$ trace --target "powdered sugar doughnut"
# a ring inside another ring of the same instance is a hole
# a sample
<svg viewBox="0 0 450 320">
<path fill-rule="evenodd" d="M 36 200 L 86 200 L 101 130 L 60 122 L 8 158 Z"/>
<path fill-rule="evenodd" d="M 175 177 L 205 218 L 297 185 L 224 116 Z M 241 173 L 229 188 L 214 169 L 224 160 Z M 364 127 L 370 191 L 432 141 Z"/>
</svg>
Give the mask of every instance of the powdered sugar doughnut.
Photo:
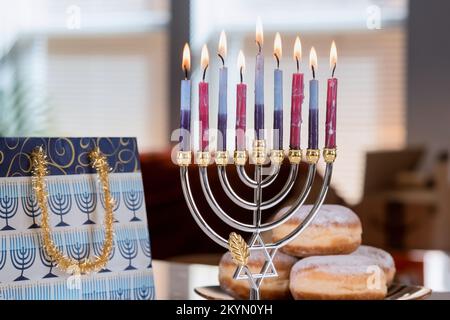
<svg viewBox="0 0 450 320">
<path fill-rule="evenodd" d="M 338 205 L 323 205 L 309 226 L 297 237 L 280 249 L 285 253 L 299 257 L 303 257 L 317 255 L 322 255 L 345 254 L 350 253 L 357 249 L 361 242 L 362 227 L 358 216 L 351 210 L 345 207 Z M 304 205 L 287 222 L 276 228 L 272 232 L 272 240 L 277 241 L 283 238 L 291 232 L 302 222 L 313 206 L 311 205 Z M 282 208 L 275 218 L 275 220 L 286 212 L 289 208 Z"/>
<path fill-rule="evenodd" d="M 362 245 L 355 251 L 350 255 L 358 255 L 367 257 L 373 259 L 376 264 L 381 268 L 382 268 L 385 273 L 388 284 L 392 283 L 395 275 L 396 270 L 394 260 L 391 255 L 387 252 L 381 249 L 369 246 Z"/>
<path fill-rule="evenodd" d="M 289 288 L 289 280 L 290 270 L 297 260 L 296 258 L 286 255 L 278 251 L 274 257 L 273 262 L 278 274 L 278 277 L 264 279 L 260 288 L 260 295 L 261 299 L 268 299 L 272 300 L 277 299 L 292 299 Z M 231 254 L 228 252 L 222 256 L 219 266 L 219 281 L 221 288 L 234 297 L 238 299 L 249 299 L 250 288 L 247 280 L 234 280 L 233 276 L 237 266 L 232 260 Z M 252 273 L 259 273 L 261 270 L 265 261 L 265 257 L 262 251 L 252 251 L 248 261 L 248 266 Z"/>
<path fill-rule="evenodd" d="M 351 255 L 336 255 L 332 256 L 323 256 L 309 257 L 301 260 L 295 264 L 291 271 L 290 280 L 290 289 L 292 294 L 295 299 L 315 299 L 326 300 L 361 299 L 365 300 L 372 299 L 382 299 L 387 295 L 386 278 L 384 272 L 372 259 L 363 256 Z"/>
</svg>

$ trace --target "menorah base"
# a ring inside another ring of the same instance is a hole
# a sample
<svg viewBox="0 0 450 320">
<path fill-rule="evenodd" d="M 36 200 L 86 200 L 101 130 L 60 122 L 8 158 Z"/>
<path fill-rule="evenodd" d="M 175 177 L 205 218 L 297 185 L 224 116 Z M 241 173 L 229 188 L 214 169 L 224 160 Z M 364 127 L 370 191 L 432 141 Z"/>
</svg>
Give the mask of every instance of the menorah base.
<svg viewBox="0 0 450 320">
<path fill-rule="evenodd" d="M 250 293 L 249 300 L 260 300 L 260 293 L 259 288 L 250 288 Z"/>
</svg>

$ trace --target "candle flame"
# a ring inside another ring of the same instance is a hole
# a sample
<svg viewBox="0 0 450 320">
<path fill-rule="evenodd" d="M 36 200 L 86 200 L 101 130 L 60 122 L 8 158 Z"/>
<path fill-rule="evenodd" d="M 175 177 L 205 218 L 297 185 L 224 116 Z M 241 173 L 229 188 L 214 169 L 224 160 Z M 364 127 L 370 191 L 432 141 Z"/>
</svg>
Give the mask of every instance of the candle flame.
<svg viewBox="0 0 450 320">
<path fill-rule="evenodd" d="M 337 49 L 334 41 L 333 41 L 331 46 L 330 53 L 330 68 L 332 69 L 336 66 L 337 62 Z"/>
<path fill-rule="evenodd" d="M 202 48 L 201 55 L 201 68 L 204 70 L 208 67 L 209 63 L 209 56 L 208 49 L 205 43 Z"/>
<path fill-rule="evenodd" d="M 238 56 L 237 65 L 239 70 L 242 70 L 243 73 L 245 69 L 245 57 L 242 51 L 243 50 L 240 50 Z"/>
<path fill-rule="evenodd" d="M 218 54 L 224 59 L 226 58 L 227 52 L 227 42 L 226 35 L 224 31 L 222 31 L 220 35 L 219 45 L 218 50 Z"/>
<path fill-rule="evenodd" d="M 282 53 L 282 46 L 281 37 L 279 33 L 277 32 L 275 36 L 274 43 L 274 54 L 277 58 L 278 60 L 281 59 Z"/>
<path fill-rule="evenodd" d="M 182 63 L 182 68 L 185 72 L 190 71 L 191 64 L 190 59 L 191 61 L 190 54 L 190 49 L 188 44 L 187 42 L 184 46 L 183 52 Z"/>
<path fill-rule="evenodd" d="M 299 61 L 301 61 L 302 55 L 302 47 L 301 42 L 299 37 L 297 36 L 295 41 L 294 48 L 294 60 Z"/>
<path fill-rule="evenodd" d="M 317 72 L 317 55 L 316 51 L 314 47 L 312 47 L 310 51 L 310 65 L 311 69 L 314 68 Z"/>
<path fill-rule="evenodd" d="M 263 44 L 263 29 L 261 19 L 258 15 L 256 26 L 256 42 L 258 43 L 261 48 Z"/>
</svg>

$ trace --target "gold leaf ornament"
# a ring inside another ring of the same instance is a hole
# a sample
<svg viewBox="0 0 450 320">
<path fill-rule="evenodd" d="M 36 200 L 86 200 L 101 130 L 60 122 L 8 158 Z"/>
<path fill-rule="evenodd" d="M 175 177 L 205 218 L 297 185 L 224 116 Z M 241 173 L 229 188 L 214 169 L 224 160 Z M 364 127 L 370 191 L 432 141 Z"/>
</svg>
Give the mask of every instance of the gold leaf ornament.
<svg viewBox="0 0 450 320">
<path fill-rule="evenodd" d="M 246 266 L 247 264 L 248 259 L 250 255 L 250 251 L 248 246 L 244 239 L 243 240 L 242 236 L 234 232 L 232 232 L 229 236 L 228 242 L 229 250 L 232 256 L 233 261 L 237 264 L 241 266 Z"/>
</svg>

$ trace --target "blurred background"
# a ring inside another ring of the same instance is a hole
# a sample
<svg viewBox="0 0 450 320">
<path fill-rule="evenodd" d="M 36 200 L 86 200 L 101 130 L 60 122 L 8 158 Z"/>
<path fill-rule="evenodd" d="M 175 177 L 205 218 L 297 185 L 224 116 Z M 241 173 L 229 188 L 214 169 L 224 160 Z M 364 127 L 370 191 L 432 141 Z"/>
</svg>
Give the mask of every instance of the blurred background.
<svg viewBox="0 0 450 320">
<path fill-rule="evenodd" d="M 307 82 L 312 76 L 308 67 L 309 48 L 314 45 L 318 53 L 321 116 L 320 123 L 324 124 L 326 80 L 330 73 L 328 63 L 331 40 L 336 40 L 338 52 L 337 76 L 339 80 L 338 159 L 328 202 L 340 203 L 352 207 L 363 220 L 364 242 L 397 252 L 396 259 L 407 270 L 423 266 L 427 254 L 440 261 L 444 280 L 428 280 L 449 284 L 450 218 L 450 183 L 448 154 L 450 146 L 450 61 L 450 42 L 448 38 L 450 2 L 442 0 L 365 0 L 361 1 L 265 0 L 229 1 L 209 0 L 0 0 L 0 136 L 50 135 L 55 136 L 136 136 L 139 141 L 154 257 L 169 259 L 220 250 L 199 232 L 190 217 L 181 195 L 177 168 L 171 161 L 171 150 L 179 137 L 171 133 L 179 126 L 179 82 L 182 78 L 181 61 L 182 47 L 186 41 L 191 44 L 193 84 L 200 78 L 200 48 L 205 43 L 209 46 L 211 60 L 208 76 L 210 84 L 210 126 L 217 127 L 218 61 L 216 53 L 220 31 L 225 30 L 228 38 L 229 96 L 229 126 L 234 128 L 235 88 L 239 75 L 236 63 L 238 50 L 242 49 L 246 57 L 247 69 L 243 79 L 249 84 L 248 115 L 253 114 L 254 57 L 256 53 L 254 38 L 256 17 L 261 16 L 264 28 L 266 67 L 266 127 L 272 125 L 273 41 L 276 31 L 282 35 L 285 114 L 290 111 L 290 75 L 296 68 L 292 58 L 295 36 L 301 36 L 303 51 L 302 69 Z M 193 85 L 193 119 L 197 119 L 197 87 Z M 411 282 L 422 282 L 424 277 L 410 273 Z M 228 150 L 234 150 L 234 137 L 228 137 Z M 303 118 L 307 117 L 307 103 L 303 103 Z M 248 127 L 253 127 L 253 117 L 248 116 Z M 303 129 L 302 141 L 306 141 L 307 130 Z M 237 208 L 229 207 L 237 215 L 241 214 Z M 289 125 L 289 117 L 285 116 L 285 126 Z"/>
</svg>

